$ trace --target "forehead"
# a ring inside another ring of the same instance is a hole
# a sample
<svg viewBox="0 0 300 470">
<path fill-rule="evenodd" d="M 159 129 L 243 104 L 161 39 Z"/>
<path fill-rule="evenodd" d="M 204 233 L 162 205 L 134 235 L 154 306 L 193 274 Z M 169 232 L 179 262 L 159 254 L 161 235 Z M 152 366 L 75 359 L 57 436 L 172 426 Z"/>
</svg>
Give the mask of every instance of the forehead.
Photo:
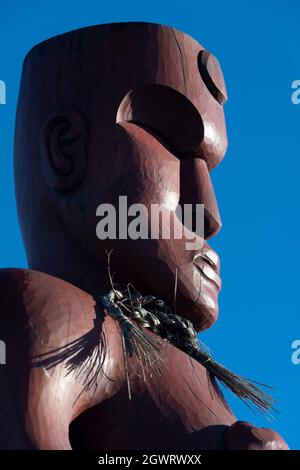
<svg viewBox="0 0 300 470">
<path fill-rule="evenodd" d="M 221 94 L 223 102 L 226 95 L 224 79 L 218 61 L 199 43 L 190 36 L 180 31 L 170 27 L 157 24 L 137 22 L 107 24 L 84 28 L 51 38 L 37 45 L 28 53 L 24 62 L 24 71 L 28 65 L 39 69 L 39 80 L 44 79 L 48 82 L 56 79 L 56 75 L 60 74 L 60 81 L 61 87 L 76 89 L 74 82 L 83 81 L 82 85 L 90 86 L 91 84 L 106 85 L 104 93 L 113 88 L 115 96 L 119 98 L 119 94 L 144 83 L 155 83 L 168 86 L 191 98 L 203 93 L 204 87 L 215 97 Z"/>
<path fill-rule="evenodd" d="M 203 84 L 207 90 L 220 104 L 224 104 L 227 99 L 225 83 L 221 67 L 217 59 L 199 43 L 190 36 L 180 31 L 170 28 L 158 30 L 157 39 L 157 52 L 159 57 L 157 74 L 156 76 L 157 82 L 173 87 L 190 98 L 203 94 L 205 90 Z"/>
<path fill-rule="evenodd" d="M 217 59 L 204 48 L 201 44 L 185 33 L 170 27 L 156 24 L 140 23 L 129 23 L 123 25 L 120 31 L 115 29 L 108 39 L 108 47 L 112 52 L 111 57 L 107 57 L 111 63 L 115 63 L 113 68 L 119 72 L 118 80 L 122 80 L 126 86 L 137 85 L 143 83 L 155 83 L 168 86 L 180 92 L 188 97 L 196 96 L 203 92 L 204 86 L 222 105 L 226 100 L 226 88 L 220 65 Z"/>
<path fill-rule="evenodd" d="M 25 86 L 21 87 L 21 97 L 32 111 L 32 102 L 39 102 L 36 119 L 40 119 L 50 107 L 63 108 L 75 102 L 96 126 L 115 125 L 117 112 L 124 98 L 131 91 L 148 84 L 163 86 L 178 93 L 190 103 L 190 108 L 195 108 L 203 121 L 206 146 L 205 158 L 211 170 L 222 158 L 227 143 L 223 109 L 222 105 L 227 96 L 221 70 L 216 60 L 196 41 L 188 35 L 169 27 L 156 24 L 142 23 L 115 23 L 80 29 L 50 39 L 34 47 L 25 60 L 23 72 Z M 173 114 L 174 106 L 164 112 L 168 120 Z M 158 101 L 159 108 L 168 101 L 170 93 L 163 102 Z M 187 123 L 196 114 L 187 115 Z M 152 104 L 143 102 L 144 106 L 148 107 Z M 30 76 L 30 86 L 26 85 L 27 81 Z M 22 89 L 26 90 L 26 94 L 22 93 Z"/>
</svg>

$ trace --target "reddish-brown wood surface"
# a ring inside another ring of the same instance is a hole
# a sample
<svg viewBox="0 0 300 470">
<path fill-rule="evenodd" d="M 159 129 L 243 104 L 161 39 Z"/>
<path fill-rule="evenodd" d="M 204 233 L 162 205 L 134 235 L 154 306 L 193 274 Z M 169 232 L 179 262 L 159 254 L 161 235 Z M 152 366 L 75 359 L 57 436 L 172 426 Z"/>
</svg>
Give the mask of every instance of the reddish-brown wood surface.
<svg viewBox="0 0 300 470">
<path fill-rule="evenodd" d="M 64 362 L 50 370 L 30 367 L 30 358 L 61 346 L 84 335 L 92 328 L 95 315 L 95 302 L 91 294 L 97 289 L 108 290 L 106 250 L 113 250 L 112 269 L 121 281 L 132 282 L 139 290 L 158 296 L 173 306 L 175 277 L 177 273 L 176 309 L 200 331 L 212 325 L 218 317 L 219 271 L 219 258 L 206 241 L 220 229 L 221 221 L 209 173 L 223 159 L 227 145 L 223 105 L 226 99 L 226 89 L 219 63 L 203 47 L 186 34 L 165 26 L 142 23 L 126 23 L 91 27 L 53 38 L 35 47 L 25 59 L 18 106 L 15 140 L 15 175 L 18 212 L 30 270 L 3 270 L 0 275 L 0 310 L 1 334 L 7 345 L 7 364 L 0 372 L 1 413 L 0 448 L 68 449 L 73 448 L 124 449 L 204 449 L 285 447 L 284 441 L 275 433 L 238 422 L 203 367 L 169 344 L 160 347 L 164 359 L 160 378 L 149 377 L 144 381 L 134 361 L 131 368 L 132 400 L 128 400 L 123 356 L 118 328 L 112 319 L 106 317 L 103 326 L 108 348 L 96 392 L 86 392 L 76 401 L 83 385 L 73 372 L 66 377 Z M 96 235 L 96 209 L 100 203 L 117 204 L 119 195 L 127 195 L 129 204 L 142 203 L 149 209 L 153 203 L 162 205 L 178 225 L 175 211 L 178 203 L 205 204 L 206 223 L 203 250 L 186 250 L 185 241 L 173 238 L 152 240 L 99 240 Z"/>
</svg>

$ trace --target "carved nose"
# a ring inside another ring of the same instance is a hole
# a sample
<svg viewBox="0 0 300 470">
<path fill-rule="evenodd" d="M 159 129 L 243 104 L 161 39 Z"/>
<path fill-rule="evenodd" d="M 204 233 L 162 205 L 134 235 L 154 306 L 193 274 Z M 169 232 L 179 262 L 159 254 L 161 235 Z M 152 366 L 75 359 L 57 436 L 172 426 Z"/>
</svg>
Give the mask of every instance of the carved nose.
<svg viewBox="0 0 300 470">
<path fill-rule="evenodd" d="M 216 234 L 220 229 L 222 225 L 217 203 L 210 176 L 206 162 L 199 158 L 187 158 L 180 161 L 180 204 L 204 204 L 204 235 L 205 239 L 208 239 Z"/>
</svg>

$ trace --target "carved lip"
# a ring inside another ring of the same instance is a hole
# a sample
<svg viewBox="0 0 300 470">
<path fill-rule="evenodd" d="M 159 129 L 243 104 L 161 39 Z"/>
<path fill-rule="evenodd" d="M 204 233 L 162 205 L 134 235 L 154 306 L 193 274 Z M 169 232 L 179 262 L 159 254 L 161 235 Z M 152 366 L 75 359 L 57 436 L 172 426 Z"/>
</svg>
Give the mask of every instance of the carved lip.
<svg viewBox="0 0 300 470">
<path fill-rule="evenodd" d="M 220 269 L 220 262 L 219 257 L 216 252 L 215 252 L 210 248 L 204 246 L 202 252 L 196 254 L 193 260 L 193 262 L 198 269 L 210 280 L 217 286 L 220 291 L 222 283 L 219 275 Z"/>
</svg>

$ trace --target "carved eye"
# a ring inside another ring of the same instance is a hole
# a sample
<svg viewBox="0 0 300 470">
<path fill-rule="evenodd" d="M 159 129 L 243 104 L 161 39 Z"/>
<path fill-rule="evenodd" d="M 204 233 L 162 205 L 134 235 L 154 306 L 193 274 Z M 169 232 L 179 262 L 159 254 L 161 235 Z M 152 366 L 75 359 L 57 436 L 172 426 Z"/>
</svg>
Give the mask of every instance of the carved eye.
<svg viewBox="0 0 300 470">
<path fill-rule="evenodd" d="M 207 88 L 216 100 L 222 105 L 227 101 L 227 95 L 225 83 L 224 79 L 219 62 L 215 57 L 206 50 L 201 50 L 198 56 L 198 66 L 200 74 Z"/>
</svg>

